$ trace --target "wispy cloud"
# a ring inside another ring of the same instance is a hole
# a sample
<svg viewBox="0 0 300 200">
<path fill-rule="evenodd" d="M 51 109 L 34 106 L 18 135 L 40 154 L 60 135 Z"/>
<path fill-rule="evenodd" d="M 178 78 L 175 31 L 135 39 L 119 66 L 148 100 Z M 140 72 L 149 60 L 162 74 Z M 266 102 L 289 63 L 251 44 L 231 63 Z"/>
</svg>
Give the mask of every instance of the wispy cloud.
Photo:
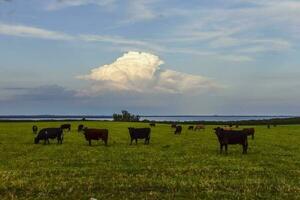
<svg viewBox="0 0 300 200">
<path fill-rule="evenodd" d="M 91 4 L 94 5 L 103 6 L 107 6 L 112 4 L 116 1 L 114 0 L 55 0 L 48 4 L 47 6 L 47 10 L 57 10 L 65 8 L 70 7 L 82 6 Z"/>
<path fill-rule="evenodd" d="M 0 23 L 0 34 L 5 35 L 23 37 L 28 37 L 45 39 L 56 40 L 70 40 L 74 39 L 73 36 L 60 32 L 46 30 L 44 29 L 33 27 L 21 25 L 17 25 L 7 24 Z"/>
</svg>

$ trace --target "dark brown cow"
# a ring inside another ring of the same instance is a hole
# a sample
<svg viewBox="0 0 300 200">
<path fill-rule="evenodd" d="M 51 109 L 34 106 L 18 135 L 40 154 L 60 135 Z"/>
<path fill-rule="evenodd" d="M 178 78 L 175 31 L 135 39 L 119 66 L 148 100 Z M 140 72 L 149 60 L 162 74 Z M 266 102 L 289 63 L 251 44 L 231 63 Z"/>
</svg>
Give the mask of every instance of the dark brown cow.
<svg viewBox="0 0 300 200">
<path fill-rule="evenodd" d="M 36 125 L 33 125 L 32 130 L 34 134 L 37 134 L 38 128 Z"/>
<path fill-rule="evenodd" d="M 137 140 L 140 139 L 145 139 L 145 144 L 149 144 L 150 140 L 151 129 L 149 128 L 134 128 L 130 127 L 128 128 L 131 140 L 131 144 L 130 142 L 131 145 L 134 139 L 137 145 Z"/>
<path fill-rule="evenodd" d="M 194 128 L 194 126 L 190 126 L 189 125 L 188 130 L 193 130 Z"/>
<path fill-rule="evenodd" d="M 199 125 L 196 125 L 194 129 L 195 131 L 203 129 L 204 131 L 205 129 L 205 125 L 201 124 L 197 124 Z"/>
<path fill-rule="evenodd" d="M 90 146 L 91 146 L 91 141 L 94 140 L 98 140 L 102 139 L 102 142 L 103 140 L 106 146 L 108 142 L 108 130 L 106 129 L 94 129 L 84 128 L 83 131 L 84 136 L 85 134 L 85 139 L 88 141 Z"/>
<path fill-rule="evenodd" d="M 220 144 L 220 152 L 221 154 L 223 150 L 223 146 L 225 146 L 225 151 L 227 154 L 228 144 L 239 144 L 243 146 L 243 154 L 246 154 L 247 152 L 248 147 L 247 132 L 244 130 L 239 130 L 241 131 L 235 130 L 225 130 L 219 127 L 214 129 L 217 136 L 218 140 Z"/>
<path fill-rule="evenodd" d="M 252 136 L 252 139 L 254 139 L 254 137 L 255 129 L 253 128 L 244 128 L 246 129 L 242 129 L 247 133 L 247 136 Z"/>
<path fill-rule="evenodd" d="M 182 130 L 182 126 L 176 126 L 176 128 L 174 134 L 181 134 Z"/>
<path fill-rule="evenodd" d="M 71 124 L 62 124 L 60 128 L 64 131 L 65 130 L 71 131 Z"/>
</svg>

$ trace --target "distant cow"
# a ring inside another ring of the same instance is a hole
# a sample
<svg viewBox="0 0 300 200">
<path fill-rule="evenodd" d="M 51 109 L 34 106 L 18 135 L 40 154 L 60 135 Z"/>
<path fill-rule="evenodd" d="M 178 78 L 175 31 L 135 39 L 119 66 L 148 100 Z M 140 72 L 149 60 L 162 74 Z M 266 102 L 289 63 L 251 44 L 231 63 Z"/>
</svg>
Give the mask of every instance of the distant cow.
<svg viewBox="0 0 300 200">
<path fill-rule="evenodd" d="M 150 125 L 149 123 L 150 127 L 155 127 L 157 125 L 154 123 L 150 123 Z"/>
<path fill-rule="evenodd" d="M 194 126 L 188 126 L 188 130 L 193 130 L 194 128 Z"/>
<path fill-rule="evenodd" d="M 151 129 L 149 128 L 134 128 L 130 127 L 128 128 L 131 140 L 131 144 L 130 142 L 131 145 L 134 139 L 137 145 L 137 140 L 140 139 L 145 139 L 145 144 L 149 144 L 150 140 Z"/>
<path fill-rule="evenodd" d="M 271 128 L 270 124 L 268 124 L 267 127 L 269 130 Z"/>
<path fill-rule="evenodd" d="M 223 146 L 225 146 L 225 151 L 227 154 L 228 144 L 239 144 L 243 146 L 243 154 L 246 154 L 247 152 L 248 147 L 247 132 L 244 130 L 225 130 L 219 127 L 214 129 L 217 136 L 218 140 L 220 144 L 220 152 L 221 154 L 223 150 Z"/>
<path fill-rule="evenodd" d="M 36 125 L 33 125 L 32 128 L 33 133 L 36 134 L 37 134 L 38 128 Z"/>
<path fill-rule="evenodd" d="M 66 130 L 70 131 L 71 129 L 71 124 L 65 124 L 61 125 L 61 129 L 63 130 Z"/>
<path fill-rule="evenodd" d="M 237 128 L 239 128 L 239 125 L 234 126 Z"/>
<path fill-rule="evenodd" d="M 84 127 L 85 126 L 81 124 L 79 125 L 78 126 L 78 132 L 79 132 L 83 131 Z"/>
<path fill-rule="evenodd" d="M 254 137 L 255 129 L 253 128 L 244 128 L 246 129 L 242 129 L 246 132 L 247 136 L 252 136 L 252 139 L 254 139 Z"/>
<path fill-rule="evenodd" d="M 177 124 L 173 123 L 175 124 L 171 124 L 171 128 L 176 128 Z"/>
<path fill-rule="evenodd" d="M 203 129 L 204 130 L 205 130 L 205 126 L 203 124 L 199 124 L 197 125 L 196 125 L 194 129 L 195 131 Z"/>
<path fill-rule="evenodd" d="M 176 128 L 174 134 L 181 134 L 182 130 L 182 126 L 176 126 Z"/>
<path fill-rule="evenodd" d="M 48 143 L 49 144 L 50 144 L 49 139 L 53 139 L 57 138 L 58 143 L 62 144 L 63 138 L 63 132 L 61 128 L 47 128 L 40 130 L 37 136 L 34 140 L 35 144 L 38 144 L 40 140 L 44 140 L 44 144 Z"/>
<path fill-rule="evenodd" d="M 89 143 L 90 147 L 91 145 L 91 140 L 98 140 L 102 139 L 102 142 L 103 140 L 106 146 L 108 142 L 108 130 L 106 129 L 94 129 L 84 128 L 83 131 L 85 138 Z"/>
</svg>

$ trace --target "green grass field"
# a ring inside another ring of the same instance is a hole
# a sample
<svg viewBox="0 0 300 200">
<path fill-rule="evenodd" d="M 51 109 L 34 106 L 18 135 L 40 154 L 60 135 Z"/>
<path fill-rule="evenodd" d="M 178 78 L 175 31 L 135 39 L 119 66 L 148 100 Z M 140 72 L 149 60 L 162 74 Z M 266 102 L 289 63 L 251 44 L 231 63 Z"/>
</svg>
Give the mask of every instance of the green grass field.
<svg viewBox="0 0 300 200">
<path fill-rule="evenodd" d="M 2 123 L 0 125 L 0 199 L 88 199 L 92 197 L 98 199 L 300 199 L 300 126 L 280 126 L 269 129 L 265 126 L 255 127 L 256 131 L 255 140 L 249 139 L 248 155 L 242 155 L 242 149 L 240 145 L 229 146 L 228 155 L 220 155 L 217 139 L 212 129 L 217 126 L 208 126 L 206 130 L 199 132 L 188 131 L 185 125 L 181 136 L 174 135 L 169 125 L 158 124 L 152 131 L 150 145 L 144 145 L 142 140 L 137 145 L 129 145 L 129 136 L 127 126 L 145 127 L 149 124 L 137 123 L 91 122 L 82 123 L 91 128 L 109 128 L 109 145 L 105 147 L 102 141 L 96 142 L 90 147 L 82 135 L 77 133 L 76 128 L 80 122 L 71 122 L 73 130 L 65 134 L 63 145 L 56 144 L 56 140 L 50 141 L 51 145 L 33 144 L 34 135 L 31 130 L 32 125 L 36 124 L 39 128 L 56 127 L 65 122 L 13 123 Z"/>
</svg>

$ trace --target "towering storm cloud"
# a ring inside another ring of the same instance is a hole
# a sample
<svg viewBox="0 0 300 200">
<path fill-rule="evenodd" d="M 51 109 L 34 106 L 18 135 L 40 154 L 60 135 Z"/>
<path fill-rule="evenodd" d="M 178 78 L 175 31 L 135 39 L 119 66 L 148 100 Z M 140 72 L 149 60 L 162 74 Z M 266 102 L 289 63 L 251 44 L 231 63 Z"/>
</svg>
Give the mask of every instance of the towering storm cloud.
<svg viewBox="0 0 300 200">
<path fill-rule="evenodd" d="M 193 75 L 163 68 L 160 66 L 165 63 L 157 56 L 149 53 L 133 51 L 126 53 L 111 64 L 104 65 L 91 70 L 91 72 L 87 75 L 80 76 L 78 78 L 92 81 L 92 89 L 88 91 L 83 91 L 87 94 L 95 94 L 106 91 L 131 91 L 145 93 L 158 93 L 162 92 L 167 93 L 183 93 L 191 91 L 195 93 L 203 92 L 205 90 L 212 90 L 218 88 L 219 86 L 216 82 L 208 78 L 198 75 Z"/>
</svg>

